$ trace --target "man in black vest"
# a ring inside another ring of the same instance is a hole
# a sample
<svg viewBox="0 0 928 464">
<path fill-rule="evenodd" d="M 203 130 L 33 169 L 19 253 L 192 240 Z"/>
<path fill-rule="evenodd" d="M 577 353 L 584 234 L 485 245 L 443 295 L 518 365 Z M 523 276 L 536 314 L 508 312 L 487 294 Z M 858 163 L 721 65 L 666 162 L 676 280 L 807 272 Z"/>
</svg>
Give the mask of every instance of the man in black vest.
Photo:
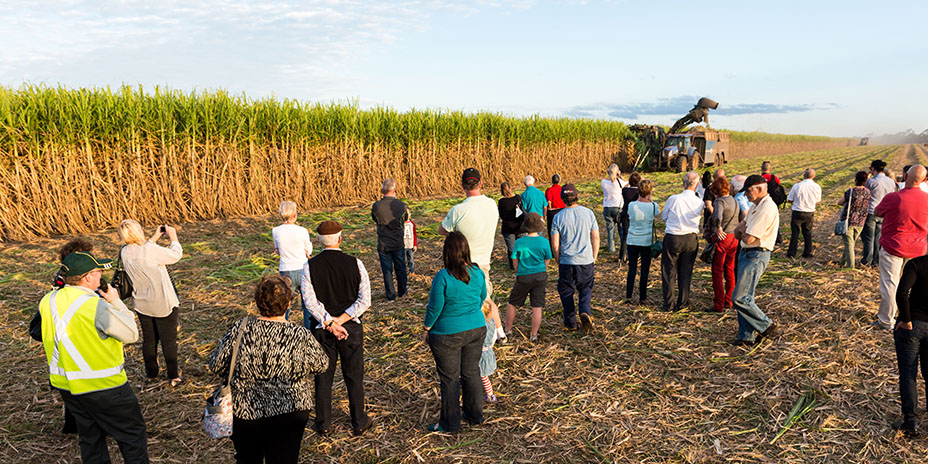
<svg viewBox="0 0 928 464">
<path fill-rule="evenodd" d="M 348 391 L 350 415 L 354 435 L 359 436 L 371 428 L 373 422 L 364 409 L 363 364 L 363 333 L 360 317 L 370 306 L 371 297 L 369 277 L 362 261 L 340 251 L 342 225 L 333 221 L 324 221 L 316 229 L 324 249 L 320 254 L 308 261 L 303 270 L 301 286 L 303 302 L 313 318 L 303 323 L 309 328 L 328 356 L 329 364 L 326 372 L 315 376 L 315 417 L 314 428 L 318 434 L 325 436 L 332 431 L 332 391 L 336 362 L 341 357 L 342 374 Z"/>
</svg>

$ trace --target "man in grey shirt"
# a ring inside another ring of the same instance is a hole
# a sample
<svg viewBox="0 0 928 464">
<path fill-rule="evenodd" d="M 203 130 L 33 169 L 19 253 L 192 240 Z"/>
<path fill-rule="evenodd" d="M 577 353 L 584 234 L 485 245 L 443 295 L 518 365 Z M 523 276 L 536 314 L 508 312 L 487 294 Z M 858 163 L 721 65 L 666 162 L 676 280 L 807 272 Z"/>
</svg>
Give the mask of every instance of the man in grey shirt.
<svg viewBox="0 0 928 464">
<path fill-rule="evenodd" d="M 874 215 L 875 209 L 886 195 L 897 190 L 895 182 L 884 174 L 887 163 L 882 160 L 873 160 L 870 166 L 870 172 L 872 176 L 865 185 L 871 193 L 868 215 L 860 237 L 863 243 L 862 265 L 877 266 L 879 262 L 879 253 L 880 247 L 879 242 L 883 218 Z"/>
<path fill-rule="evenodd" d="M 396 182 L 392 179 L 387 179 L 383 181 L 382 190 L 383 198 L 372 205 L 371 216 L 377 227 L 378 245 L 378 254 L 384 281 L 386 297 L 389 302 L 407 295 L 407 270 L 405 258 L 405 247 L 403 239 L 404 223 L 409 215 L 407 205 L 396 197 Z M 393 286 L 394 272 L 396 277 L 397 289 Z"/>
</svg>

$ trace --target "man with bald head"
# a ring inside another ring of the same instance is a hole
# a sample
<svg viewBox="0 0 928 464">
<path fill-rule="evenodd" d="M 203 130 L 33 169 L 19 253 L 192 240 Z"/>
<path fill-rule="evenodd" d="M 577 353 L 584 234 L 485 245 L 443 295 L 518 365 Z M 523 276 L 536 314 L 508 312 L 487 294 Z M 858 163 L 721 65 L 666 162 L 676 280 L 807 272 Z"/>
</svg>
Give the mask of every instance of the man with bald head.
<svg viewBox="0 0 928 464">
<path fill-rule="evenodd" d="M 894 327 L 897 315 L 896 292 L 903 266 L 908 259 L 925 255 L 928 250 L 926 239 L 928 232 L 928 195 L 918 187 L 926 178 L 926 168 L 921 165 L 913 165 L 907 170 L 905 188 L 897 192 L 888 193 L 874 210 L 874 215 L 881 218 L 883 223 L 879 242 L 880 248 L 879 266 L 880 276 L 879 283 L 881 300 L 875 325 L 887 330 Z"/>
<path fill-rule="evenodd" d="M 768 182 L 760 175 L 751 175 L 746 180 L 742 189 L 748 199 L 752 204 L 743 221 L 739 223 L 734 232 L 736 238 L 740 240 L 741 249 L 738 254 L 736 276 L 736 283 L 732 296 L 732 304 L 738 315 L 738 335 L 734 345 L 753 345 L 758 341 L 756 333 L 765 338 L 774 335 L 777 325 L 766 316 L 756 303 L 755 298 L 756 286 L 767 267 L 779 227 L 779 214 L 776 205 L 767 193 Z"/>
<path fill-rule="evenodd" d="M 807 258 L 812 257 L 812 230 L 814 223 L 814 214 L 817 203 L 821 201 L 821 187 L 814 182 L 815 170 L 809 167 L 804 173 L 804 180 L 792 186 L 786 200 L 792 204 L 792 214 L 790 223 L 791 235 L 787 253 L 787 257 L 792 258 L 796 255 L 798 244 L 798 234 L 802 233 L 804 244 L 803 257 Z"/>
<path fill-rule="evenodd" d="M 662 309 L 666 311 L 678 311 L 688 306 L 690 289 L 693 269 L 698 251 L 698 238 L 700 218 L 705 205 L 695 192 L 700 180 L 698 172 L 692 171 L 685 174 L 683 180 L 684 192 L 670 196 L 661 215 L 666 224 L 661 261 L 661 269 L 663 302 Z M 676 302 L 673 301 L 673 287 L 675 280 L 677 285 L 677 295 Z"/>
</svg>

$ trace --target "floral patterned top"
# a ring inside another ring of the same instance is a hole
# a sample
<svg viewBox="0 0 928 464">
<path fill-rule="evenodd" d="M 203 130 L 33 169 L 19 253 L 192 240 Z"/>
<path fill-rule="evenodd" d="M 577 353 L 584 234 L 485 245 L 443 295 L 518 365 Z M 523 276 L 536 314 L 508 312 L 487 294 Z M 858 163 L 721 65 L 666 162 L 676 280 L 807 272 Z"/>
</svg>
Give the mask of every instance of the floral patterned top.
<svg viewBox="0 0 928 464">
<path fill-rule="evenodd" d="M 840 221 L 848 220 L 848 226 L 853 227 L 859 227 L 864 226 L 868 215 L 870 196 L 870 190 L 863 186 L 858 186 L 848 190 L 844 194 L 844 207 L 842 211 Z M 848 219 L 847 214 L 850 206 L 850 218 Z M 853 201 L 850 200 L 851 193 L 853 193 Z"/>
<path fill-rule="evenodd" d="M 263 320 L 249 317 L 236 360 L 236 364 L 231 383 L 232 401 L 234 416 L 241 419 L 252 420 L 299 411 L 309 410 L 313 408 L 312 380 L 315 374 L 324 372 L 328 365 L 328 358 L 308 329 L 296 324 Z M 242 323 L 236 323 L 227 332 L 209 358 L 209 369 L 222 377 L 224 382 L 228 375 L 233 347 Z"/>
</svg>

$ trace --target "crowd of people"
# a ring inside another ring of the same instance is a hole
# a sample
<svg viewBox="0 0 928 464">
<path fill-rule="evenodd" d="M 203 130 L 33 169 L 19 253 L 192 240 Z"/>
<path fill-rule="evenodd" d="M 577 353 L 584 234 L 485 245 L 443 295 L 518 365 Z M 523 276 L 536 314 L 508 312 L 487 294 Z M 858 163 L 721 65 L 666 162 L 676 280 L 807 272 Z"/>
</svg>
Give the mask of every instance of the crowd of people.
<svg viewBox="0 0 928 464">
<path fill-rule="evenodd" d="M 468 167 L 460 178 L 465 200 L 450 208 L 437 230 L 444 238 L 441 270 L 433 276 L 423 323 L 423 340 L 434 357 L 441 400 L 439 420 L 426 428 L 430 431 L 457 432 L 463 423 L 482 423 L 484 403 L 498 401 L 489 378 L 497 368 L 493 344 L 509 341 L 520 308 L 528 301 L 531 312 L 529 341 L 539 341 L 550 261 L 555 261 L 564 329 L 589 333 L 595 328 L 591 301 L 600 249 L 600 226 L 595 211 L 579 204 L 580 191 L 554 174 L 551 187 L 542 192 L 531 175 L 524 177 L 524 191 L 518 195 L 504 182 L 498 203 L 484 194 L 480 171 Z M 231 437 L 238 462 L 297 462 L 304 432 L 313 411 L 313 430 L 322 437 L 333 434 L 332 398 L 335 369 L 340 358 L 353 434 L 360 437 L 375 424 L 365 407 L 363 315 L 371 308 L 371 282 L 363 261 L 341 250 L 343 225 L 325 220 L 315 228 L 322 250 L 315 254 L 308 230 L 297 224 L 297 204 L 285 200 L 280 206 L 281 224 L 272 230 L 280 275 L 264 276 L 256 286 L 254 300 L 260 315 L 235 322 L 209 357 L 209 369 L 221 377 L 229 375 L 234 419 Z M 786 256 L 795 259 L 801 234 L 804 258 L 813 256 L 813 224 L 822 193 L 811 167 L 787 193 L 767 161 L 759 174 L 727 176 L 724 171 L 684 173 L 679 192 L 669 195 L 662 208 L 654 198 L 654 183 L 635 171 L 626 181 L 617 165 L 610 165 L 602 182 L 602 215 L 607 235 L 605 251 L 628 265 L 624 301 L 631 304 L 637 286 L 639 304 L 647 304 L 651 260 L 660 257 L 661 310 L 678 311 L 690 308 L 693 271 L 698 257 L 711 264 L 713 299 L 709 312 L 737 312 L 736 345 L 753 345 L 776 334 L 779 327 L 758 305 L 754 294 L 779 239 L 780 204 L 791 203 L 790 236 Z M 30 334 L 42 342 L 47 355 L 51 387 L 60 393 L 66 408 L 66 430 L 78 433 L 83 462 L 109 462 L 105 436 L 114 436 L 126 463 L 148 462 L 145 423 L 123 366 L 123 345 L 139 339 L 135 316 L 140 320 L 145 376 L 156 379 L 160 374 L 156 347 L 161 346 L 170 385 L 183 384 L 177 358 L 178 294 L 166 267 L 179 261 L 184 255 L 175 228 L 161 225 L 148 239 L 139 222 L 126 218 L 117 229 L 124 244 L 117 261 L 131 280 L 132 311 L 100 277 L 114 262 L 94 256 L 90 242 L 75 238 L 59 251 L 61 265 L 53 289 L 41 300 Z M 924 165 L 906 166 L 901 188 L 884 174 L 886 162 L 874 160 L 869 171 L 856 172 L 853 186 L 838 200 L 845 251 L 839 265 L 854 268 L 856 240 L 865 242 L 861 265 L 879 265 L 880 306 L 874 326 L 893 330 L 899 366 L 903 419 L 893 426 L 915 435 L 917 366 L 928 357 L 928 289 L 928 190 Z M 370 212 L 377 231 L 377 247 L 387 304 L 406 297 L 418 239 L 408 206 L 396 197 L 397 183 L 388 178 Z M 494 300 L 490 265 L 499 220 L 508 264 L 514 273 L 504 321 Z M 303 326 L 290 323 L 290 314 L 299 304 Z"/>
</svg>

